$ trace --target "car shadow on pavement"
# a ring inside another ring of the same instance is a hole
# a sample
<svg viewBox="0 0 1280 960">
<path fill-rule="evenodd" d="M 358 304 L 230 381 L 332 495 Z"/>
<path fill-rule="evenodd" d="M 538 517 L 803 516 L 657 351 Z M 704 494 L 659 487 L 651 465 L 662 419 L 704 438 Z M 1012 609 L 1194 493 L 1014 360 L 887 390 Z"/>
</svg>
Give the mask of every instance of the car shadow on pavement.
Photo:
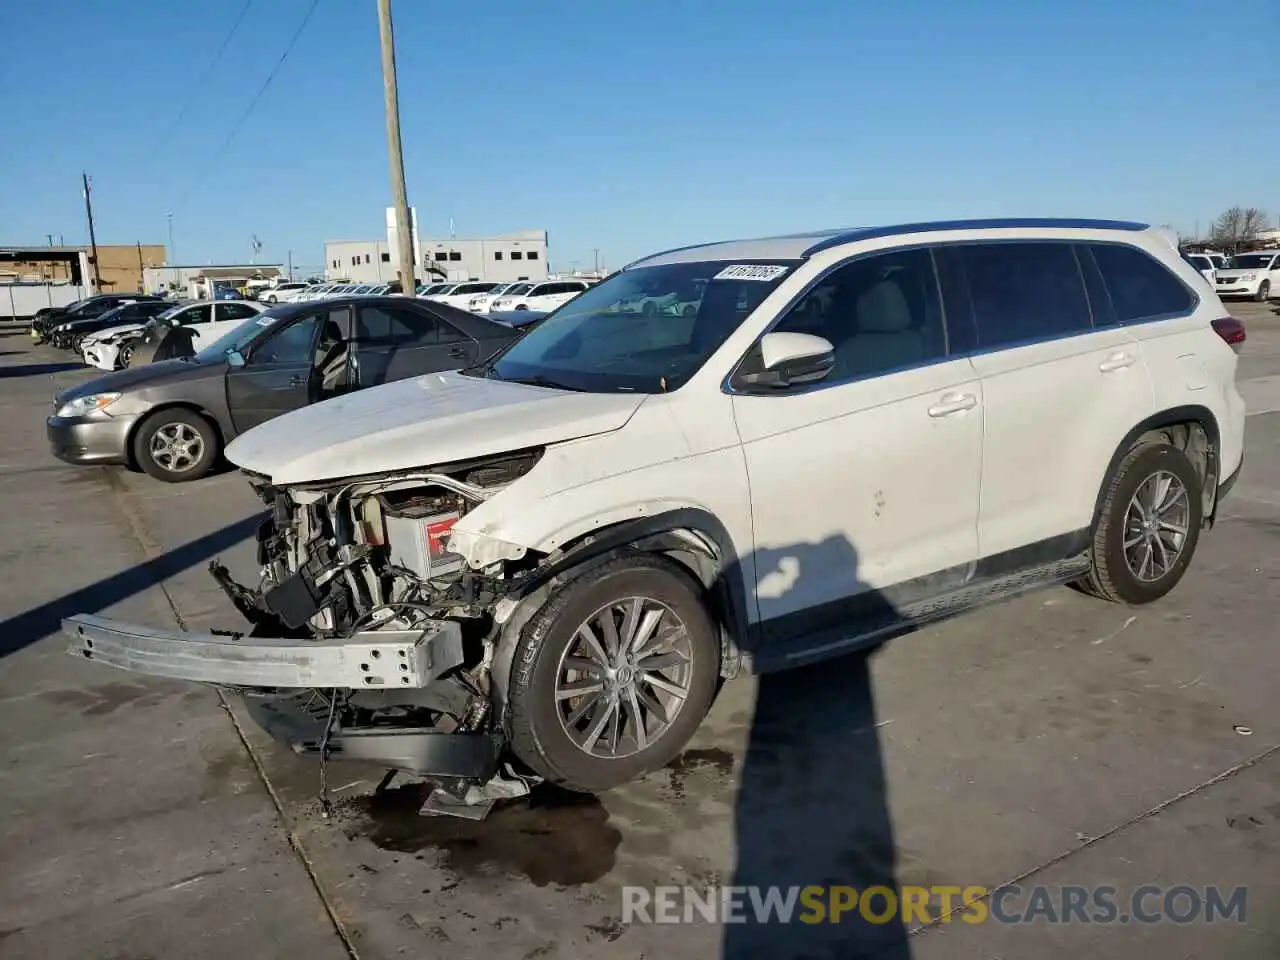
<svg viewBox="0 0 1280 960">
<path fill-rule="evenodd" d="M 907 929 L 901 918 L 894 832 L 888 807 L 877 717 L 870 673 L 871 650 L 864 649 L 815 664 L 761 675 L 736 806 L 736 865 L 731 885 L 744 890 L 743 921 L 724 925 L 723 960 L 806 958 L 910 960 Z M 805 579 L 834 570 L 857 571 L 857 552 L 844 537 L 833 537 L 819 543 L 755 552 L 755 579 L 762 594 L 772 578 L 774 598 L 805 587 Z M 864 601 L 858 608 L 891 625 L 890 635 L 911 631 L 886 599 L 853 579 L 849 589 Z M 800 890 L 790 922 L 758 922 L 754 900 L 766 901 L 771 892 L 784 900 Z"/>
<path fill-rule="evenodd" d="M 83 369 L 85 364 L 79 363 L 42 363 L 35 364 L 8 366 L 0 366 L 0 379 L 13 378 L 54 374 Z"/>
<path fill-rule="evenodd" d="M 154 588 L 165 580 L 211 558 L 252 536 L 262 520 L 262 515 L 253 515 L 171 550 L 152 560 L 148 560 L 21 614 L 0 622 L 0 657 L 7 656 L 56 633 L 63 618 L 80 613 L 95 614 L 127 598 Z"/>
</svg>

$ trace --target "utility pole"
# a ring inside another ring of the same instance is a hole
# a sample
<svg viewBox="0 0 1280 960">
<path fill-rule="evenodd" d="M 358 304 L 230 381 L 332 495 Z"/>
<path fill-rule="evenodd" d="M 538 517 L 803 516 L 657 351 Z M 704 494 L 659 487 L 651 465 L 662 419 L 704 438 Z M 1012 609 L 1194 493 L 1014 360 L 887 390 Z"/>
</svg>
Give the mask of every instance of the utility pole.
<svg viewBox="0 0 1280 960">
<path fill-rule="evenodd" d="M 90 180 L 87 173 L 82 173 L 82 178 L 87 215 L 89 236 L 92 254 L 94 277 L 95 292 L 101 293 L 101 281 L 94 221 L 91 202 L 90 189 Z"/>
<path fill-rule="evenodd" d="M 140 240 L 136 242 L 139 265 L 139 290 L 145 292 L 145 268 Z"/>
<path fill-rule="evenodd" d="M 292 250 L 288 250 L 288 279 L 291 283 L 294 279 L 294 271 L 292 255 Z"/>
<path fill-rule="evenodd" d="M 416 291 L 414 248 L 406 187 L 400 130 L 394 42 L 390 0 L 378 0 L 378 7 L 384 87 L 390 174 L 393 198 L 396 211 L 396 232 L 398 240 L 399 278 L 401 292 L 412 297 Z"/>
<path fill-rule="evenodd" d="M 53 238 L 53 234 L 47 234 L 48 244 L 52 248 L 54 245 Z"/>
</svg>

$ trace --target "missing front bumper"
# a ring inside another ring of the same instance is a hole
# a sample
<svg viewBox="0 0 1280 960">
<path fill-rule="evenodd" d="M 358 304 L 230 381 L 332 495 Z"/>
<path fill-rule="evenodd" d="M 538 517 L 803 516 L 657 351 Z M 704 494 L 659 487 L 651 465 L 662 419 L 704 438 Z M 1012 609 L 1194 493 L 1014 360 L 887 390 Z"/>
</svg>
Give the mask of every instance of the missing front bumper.
<svg viewBox="0 0 1280 960">
<path fill-rule="evenodd" d="M 245 636 L 231 633 L 192 633 L 151 629 L 88 615 L 77 615 L 63 620 L 63 631 L 70 637 L 69 654 L 113 667 L 145 675 L 226 686 L 283 689 L 328 688 L 371 689 L 422 688 L 463 661 L 460 626 L 450 621 L 432 621 L 423 630 L 362 632 L 345 639 L 295 640 Z"/>
<path fill-rule="evenodd" d="M 497 773 L 503 749 L 502 739 L 491 733 L 459 733 L 420 728 L 383 726 L 360 728 L 334 728 L 325 740 L 326 717 L 306 708 L 299 698 L 245 697 L 245 703 L 252 719 L 274 739 L 289 746 L 295 753 L 320 759 L 324 755 L 333 760 L 364 761 L 419 776 L 488 782 Z"/>
</svg>

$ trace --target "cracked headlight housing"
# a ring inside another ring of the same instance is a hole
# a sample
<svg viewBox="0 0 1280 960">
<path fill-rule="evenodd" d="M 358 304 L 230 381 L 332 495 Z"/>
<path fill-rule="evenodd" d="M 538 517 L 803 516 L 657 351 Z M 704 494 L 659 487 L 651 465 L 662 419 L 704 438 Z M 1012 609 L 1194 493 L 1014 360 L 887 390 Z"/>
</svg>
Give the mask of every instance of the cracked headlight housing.
<svg viewBox="0 0 1280 960">
<path fill-rule="evenodd" d="M 116 392 L 92 394 L 71 400 L 61 405 L 58 410 L 56 415 L 61 418 L 82 417 L 94 412 L 103 411 L 120 398 L 121 394 Z"/>
</svg>

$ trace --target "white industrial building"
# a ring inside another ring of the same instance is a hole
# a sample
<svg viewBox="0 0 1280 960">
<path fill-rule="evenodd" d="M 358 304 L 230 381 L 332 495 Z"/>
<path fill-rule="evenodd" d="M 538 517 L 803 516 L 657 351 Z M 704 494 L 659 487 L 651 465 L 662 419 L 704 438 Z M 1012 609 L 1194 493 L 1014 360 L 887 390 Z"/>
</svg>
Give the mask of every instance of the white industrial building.
<svg viewBox="0 0 1280 960">
<path fill-rule="evenodd" d="M 482 238 L 435 239 L 423 237 L 417 232 L 416 210 L 411 210 L 414 236 L 415 266 L 420 281 L 467 280 L 503 282 L 546 279 L 548 272 L 548 232 L 541 230 L 525 231 Z M 398 251 L 393 208 L 387 210 L 387 238 L 383 240 L 338 240 L 325 242 L 325 279 L 347 279 L 353 282 L 390 282 L 397 278 Z"/>
</svg>

